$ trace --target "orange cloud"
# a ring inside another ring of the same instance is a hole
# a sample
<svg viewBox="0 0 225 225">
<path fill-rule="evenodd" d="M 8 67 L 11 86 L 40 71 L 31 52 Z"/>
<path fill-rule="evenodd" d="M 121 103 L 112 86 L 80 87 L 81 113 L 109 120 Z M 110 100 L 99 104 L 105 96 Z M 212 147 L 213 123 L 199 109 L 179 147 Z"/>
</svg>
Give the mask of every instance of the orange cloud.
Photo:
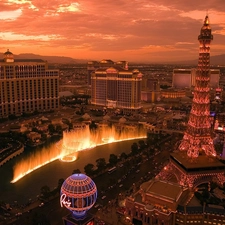
<svg viewBox="0 0 225 225">
<path fill-rule="evenodd" d="M 218 0 L 209 0 L 202 5 L 202 0 L 195 0 L 195 4 L 189 4 L 191 2 L 171 0 L 157 0 L 157 2 L 152 3 L 147 0 L 120 0 L 116 1 L 106 0 L 102 1 L 84 0 L 86 1 L 76 0 L 2 0 L 0 3 L 0 21 L 4 21 L 1 25 L 0 40 L 4 49 L 8 48 L 16 54 L 30 52 L 49 55 L 64 55 L 76 58 L 94 59 L 111 58 L 114 60 L 148 61 L 155 60 L 162 61 L 174 59 L 195 59 L 197 55 L 198 43 L 197 37 L 208 9 L 212 29 L 214 37 L 215 51 L 218 54 L 224 54 L 225 38 L 225 14 L 222 9 L 225 8 L 225 2 Z M 199 9 L 195 8 L 199 5 Z"/>
</svg>

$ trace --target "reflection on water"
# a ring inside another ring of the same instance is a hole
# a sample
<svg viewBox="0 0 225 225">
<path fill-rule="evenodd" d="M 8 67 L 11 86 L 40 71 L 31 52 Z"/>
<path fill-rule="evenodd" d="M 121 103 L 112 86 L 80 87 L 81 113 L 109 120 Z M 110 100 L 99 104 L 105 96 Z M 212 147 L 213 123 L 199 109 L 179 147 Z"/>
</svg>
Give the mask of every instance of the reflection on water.
<svg viewBox="0 0 225 225">
<path fill-rule="evenodd" d="M 28 157 L 22 159 L 15 165 L 12 183 L 17 182 L 17 181 L 33 171 L 57 159 L 61 159 L 63 162 L 67 161 L 71 162 L 75 160 L 79 157 L 78 153 L 84 150 L 88 150 L 97 146 L 115 142 L 146 137 L 146 131 L 140 128 L 134 127 L 130 127 L 126 129 L 122 129 L 118 130 L 113 126 L 112 127 L 104 126 L 97 130 L 91 132 L 88 126 L 68 132 L 63 132 L 63 139 L 58 143 L 48 148 L 44 148 L 40 151 L 36 151 Z"/>
<path fill-rule="evenodd" d="M 65 179 L 72 174 L 73 170 L 78 169 L 83 173 L 84 171 L 84 166 L 90 163 L 96 166 L 96 159 L 103 158 L 108 162 L 110 154 L 120 155 L 123 151 L 128 154 L 131 150 L 131 146 L 134 142 L 138 142 L 140 139 L 135 140 L 131 140 L 120 142 L 111 143 L 106 145 L 101 145 L 94 148 L 89 151 L 81 151 L 76 161 L 69 163 L 65 163 L 59 160 L 56 160 L 38 169 L 27 175 L 22 179 L 15 183 L 10 183 L 10 180 L 12 180 L 13 172 L 12 168 L 16 163 L 17 160 L 21 161 L 25 156 L 21 155 L 15 158 L 3 165 L 0 169 L 0 201 L 6 201 L 4 202 L 14 203 L 15 199 L 20 204 L 28 203 L 26 202 L 31 198 L 33 201 L 40 193 L 40 189 L 45 185 L 49 186 L 51 190 L 56 187 L 60 178 Z M 38 149 L 37 151 L 42 151 L 42 149 Z M 55 146 L 54 142 L 51 146 Z"/>
</svg>

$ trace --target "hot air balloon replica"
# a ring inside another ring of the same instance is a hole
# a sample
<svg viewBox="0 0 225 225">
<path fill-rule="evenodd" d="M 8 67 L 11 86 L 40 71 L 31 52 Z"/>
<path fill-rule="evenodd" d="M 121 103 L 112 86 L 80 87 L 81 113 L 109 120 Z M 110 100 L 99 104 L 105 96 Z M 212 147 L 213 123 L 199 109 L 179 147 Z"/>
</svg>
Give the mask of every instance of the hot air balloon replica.
<svg viewBox="0 0 225 225">
<path fill-rule="evenodd" d="M 86 224 L 90 225 L 92 224 L 89 217 L 87 213 L 90 208 L 95 204 L 97 197 L 97 188 L 94 182 L 91 178 L 84 174 L 80 173 L 76 174 L 74 174 L 68 177 L 63 183 L 61 187 L 60 196 L 60 203 L 61 207 L 64 207 L 68 209 L 68 210 L 72 212 L 67 216 L 63 218 L 64 223 L 65 225 Z"/>
</svg>

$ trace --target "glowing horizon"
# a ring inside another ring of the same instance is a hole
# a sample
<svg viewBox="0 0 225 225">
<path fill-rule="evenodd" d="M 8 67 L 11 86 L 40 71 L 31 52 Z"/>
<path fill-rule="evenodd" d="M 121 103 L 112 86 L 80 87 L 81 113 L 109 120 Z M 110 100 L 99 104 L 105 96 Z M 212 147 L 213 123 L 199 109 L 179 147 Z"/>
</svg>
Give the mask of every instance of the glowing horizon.
<svg viewBox="0 0 225 225">
<path fill-rule="evenodd" d="M 139 129 L 130 128 L 128 132 L 128 130 L 120 132 L 117 131 L 113 125 L 112 128 L 108 127 L 99 128 L 97 131 L 93 132 L 90 131 L 87 125 L 84 129 L 77 129 L 70 132 L 64 132 L 62 140 L 48 148 L 42 148 L 42 150 L 34 153 L 30 155 L 25 159 L 21 159 L 14 167 L 13 180 L 12 178 L 11 184 L 16 182 L 25 176 L 47 164 L 52 162 L 58 159 L 64 162 L 70 162 L 76 160 L 80 151 L 89 150 L 97 146 L 102 145 L 109 144 L 115 142 L 141 138 L 146 138 L 146 131 L 143 129 L 137 130 Z"/>
<path fill-rule="evenodd" d="M 209 0 L 203 4 L 191 4 L 187 1 L 170 1 L 162 0 L 159 2 L 149 2 L 149 0 L 135 1 L 124 0 L 119 4 L 114 1 L 100 1 L 96 4 L 90 0 L 82 1 L 60 0 L 37 1 L 31 0 L 5 0 L 0 2 L 0 10 L 1 30 L 0 36 L 1 44 L 0 52 L 4 52 L 9 48 L 14 54 L 27 53 L 49 56 L 60 56 L 83 59 L 88 61 L 89 59 L 98 61 L 106 58 L 115 61 L 125 60 L 131 62 L 172 62 L 196 59 L 196 51 L 195 47 L 199 28 L 203 21 L 207 11 L 208 11 L 210 21 L 215 37 L 215 44 L 212 55 L 217 55 L 224 54 L 225 44 L 224 45 L 225 27 L 225 2 L 217 0 Z"/>
</svg>

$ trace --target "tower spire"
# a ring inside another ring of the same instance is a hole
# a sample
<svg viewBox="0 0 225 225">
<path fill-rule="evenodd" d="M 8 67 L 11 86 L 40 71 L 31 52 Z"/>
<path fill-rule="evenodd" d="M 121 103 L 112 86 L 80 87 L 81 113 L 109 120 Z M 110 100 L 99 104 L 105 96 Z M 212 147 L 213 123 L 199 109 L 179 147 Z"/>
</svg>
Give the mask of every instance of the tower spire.
<svg viewBox="0 0 225 225">
<path fill-rule="evenodd" d="M 205 17 L 204 24 L 205 25 L 209 25 L 209 19 L 208 12 Z"/>
</svg>

